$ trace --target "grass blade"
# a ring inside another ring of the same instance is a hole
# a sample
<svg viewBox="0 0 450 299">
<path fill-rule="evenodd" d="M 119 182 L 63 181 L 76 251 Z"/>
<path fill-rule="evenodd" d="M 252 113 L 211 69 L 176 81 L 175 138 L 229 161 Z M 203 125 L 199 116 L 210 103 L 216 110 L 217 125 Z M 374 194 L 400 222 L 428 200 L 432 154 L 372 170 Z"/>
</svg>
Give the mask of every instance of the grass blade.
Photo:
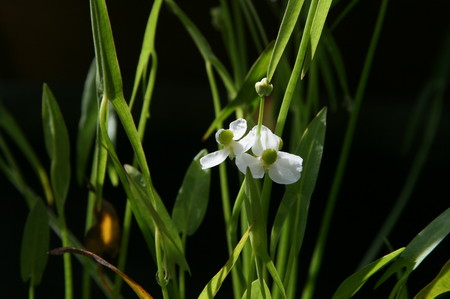
<svg viewBox="0 0 450 299">
<path fill-rule="evenodd" d="M 288 42 L 299 17 L 302 6 L 303 6 L 304 0 L 289 0 L 287 4 L 280 28 L 278 34 L 270 60 L 267 70 L 267 80 L 271 81 L 279 62 Z"/>
<path fill-rule="evenodd" d="M 230 272 L 239 257 L 240 254 L 249 237 L 251 227 L 249 227 L 243 235 L 237 245 L 234 249 L 228 261 L 214 277 L 210 280 L 201 293 L 198 298 L 201 299 L 207 299 L 212 298 L 216 295 L 227 276 Z"/>
</svg>

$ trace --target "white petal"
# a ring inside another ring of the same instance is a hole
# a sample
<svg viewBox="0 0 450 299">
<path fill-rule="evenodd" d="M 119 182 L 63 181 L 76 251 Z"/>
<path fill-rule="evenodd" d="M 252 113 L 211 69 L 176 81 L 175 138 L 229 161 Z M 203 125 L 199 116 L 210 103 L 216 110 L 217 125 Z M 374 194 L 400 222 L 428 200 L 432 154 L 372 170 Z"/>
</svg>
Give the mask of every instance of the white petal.
<svg viewBox="0 0 450 299">
<path fill-rule="evenodd" d="M 219 137 L 221 132 L 225 130 L 224 129 L 220 129 L 216 132 L 215 137 L 216 141 L 218 144 L 222 144 L 219 142 Z"/>
<path fill-rule="evenodd" d="M 302 169 L 302 165 L 303 159 L 299 156 L 284 152 L 278 151 L 278 158 L 276 162 L 270 167 L 269 171 L 269 175 L 271 179 L 275 182 L 279 184 L 291 184 L 297 182 L 300 178 Z"/>
<path fill-rule="evenodd" d="M 248 151 L 254 144 L 256 139 L 256 137 L 253 131 L 250 131 L 246 136 L 234 144 L 234 152 L 236 156 L 243 153 Z"/>
<path fill-rule="evenodd" d="M 260 178 L 264 177 L 265 172 L 261 162 L 259 159 L 252 156 L 246 153 L 244 153 L 236 157 L 236 164 L 238 168 L 242 173 L 246 174 L 247 167 L 248 168 L 249 168 L 252 174 L 253 178 Z"/>
<path fill-rule="evenodd" d="M 200 159 L 200 162 L 202 166 L 202 169 L 205 169 L 213 167 L 221 163 L 227 158 L 230 153 L 230 149 L 223 149 L 209 154 L 205 156 Z"/>
<path fill-rule="evenodd" d="M 267 149 L 274 149 L 278 151 L 281 138 L 276 135 L 268 128 L 264 126 L 261 126 L 261 130 L 259 136 L 257 134 L 256 139 L 256 140 L 252 148 L 253 153 L 258 156 L 261 156 L 263 152 Z M 251 130 L 256 132 L 257 132 L 257 128 L 256 126 Z"/>
<path fill-rule="evenodd" d="M 232 122 L 231 122 L 229 127 L 230 129 L 234 134 L 233 140 L 239 140 L 245 133 L 247 129 L 247 123 L 245 119 L 240 118 L 236 120 Z"/>
</svg>

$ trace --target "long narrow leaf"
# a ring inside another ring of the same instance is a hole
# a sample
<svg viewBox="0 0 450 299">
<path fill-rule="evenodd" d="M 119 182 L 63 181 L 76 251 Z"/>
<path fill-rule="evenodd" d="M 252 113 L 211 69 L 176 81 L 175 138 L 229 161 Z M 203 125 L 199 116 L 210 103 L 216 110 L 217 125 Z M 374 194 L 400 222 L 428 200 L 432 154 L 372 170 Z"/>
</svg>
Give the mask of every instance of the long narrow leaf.
<svg viewBox="0 0 450 299">
<path fill-rule="evenodd" d="M 335 299 L 344 299 L 352 297 L 366 282 L 369 278 L 375 274 L 401 254 L 404 250 L 404 248 L 399 249 L 375 261 L 366 266 L 343 281 L 336 291 L 332 298 Z"/>
<path fill-rule="evenodd" d="M 204 217 L 208 203 L 209 197 L 209 189 L 211 176 L 209 169 L 203 170 L 199 161 L 207 152 L 203 149 L 193 160 L 185 176 L 174 205 L 172 216 L 174 222 L 180 232 L 191 236 L 199 227 Z"/>
<path fill-rule="evenodd" d="M 304 0 L 289 0 L 287 5 L 285 11 L 275 44 L 273 52 L 267 70 L 267 78 L 270 82 L 277 67 L 283 53 L 289 40 L 296 23 L 299 17 L 302 6 L 303 6 Z"/>
<path fill-rule="evenodd" d="M 248 239 L 250 232 L 251 227 L 249 227 L 243 235 L 237 245 L 234 249 L 228 261 L 214 277 L 210 280 L 201 293 L 198 298 L 201 299 L 207 299 L 212 298 L 216 295 L 227 276 L 230 272 L 237 260 L 242 250 Z"/>
<path fill-rule="evenodd" d="M 57 207 L 59 212 L 62 211 L 68 191 L 70 182 L 70 147 L 68 134 L 65 122 L 55 98 L 49 87 L 45 83 L 43 87 L 42 104 L 42 116 L 46 149 L 51 160 L 51 169 L 50 174 L 52 187 Z"/>
<path fill-rule="evenodd" d="M 303 166 L 302 177 L 297 183 L 287 186 L 286 190 L 276 215 L 272 229 L 270 243 L 270 250 L 271 256 L 274 256 L 275 251 L 281 231 L 287 217 L 291 211 L 294 204 L 297 200 L 301 200 L 301 204 L 304 208 L 301 210 L 301 214 L 295 217 L 300 220 L 300 225 L 295 231 L 297 238 L 302 239 L 306 225 L 307 220 L 309 203 L 314 190 L 321 162 L 323 150 L 326 125 L 326 115 L 327 109 L 323 108 L 317 115 L 309 125 L 293 153 L 301 156 L 304 161 Z M 296 250 L 298 253 L 302 242 L 300 241 Z"/>
<path fill-rule="evenodd" d="M 31 285 L 35 286 L 39 284 L 47 264 L 48 257 L 47 253 L 49 245 L 50 235 L 48 214 L 45 205 L 41 199 L 37 199 L 28 216 L 25 225 L 21 250 L 21 273 L 23 281 L 26 281 L 30 280 Z"/>
</svg>

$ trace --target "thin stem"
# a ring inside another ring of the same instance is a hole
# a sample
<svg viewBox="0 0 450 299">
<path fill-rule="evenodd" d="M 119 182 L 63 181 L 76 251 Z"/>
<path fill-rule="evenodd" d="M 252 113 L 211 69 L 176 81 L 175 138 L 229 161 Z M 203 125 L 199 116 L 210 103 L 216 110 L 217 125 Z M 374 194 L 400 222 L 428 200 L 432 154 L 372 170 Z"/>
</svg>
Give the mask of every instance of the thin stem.
<svg viewBox="0 0 450 299">
<path fill-rule="evenodd" d="M 382 2 L 372 38 L 370 44 L 356 92 L 354 106 L 347 128 L 337 168 L 327 202 L 318 237 L 310 265 L 307 281 L 302 295 L 302 299 L 308 299 L 313 297 L 314 292 L 318 275 L 321 265 L 326 242 L 336 202 L 343 178 L 358 118 L 360 109 L 373 60 L 373 59 L 380 34 L 385 14 L 387 8 L 388 0 Z"/>
<path fill-rule="evenodd" d="M 124 217 L 123 224 L 121 240 L 120 251 L 120 255 L 119 255 L 117 268 L 122 271 L 124 271 L 127 257 L 128 246 L 132 220 L 132 211 L 130 202 L 127 200 Z M 120 275 L 116 275 L 114 283 L 114 287 L 113 298 L 119 298 L 123 280 Z"/>
<path fill-rule="evenodd" d="M 30 299 L 34 299 L 35 297 L 34 287 L 32 282 L 29 283 L 29 287 L 28 298 Z"/>
<path fill-rule="evenodd" d="M 167 285 L 165 277 L 165 272 L 163 262 L 162 252 L 161 243 L 160 245 L 161 239 L 160 232 L 155 223 L 155 242 L 156 254 L 157 266 L 158 270 L 157 275 L 158 282 L 161 288 L 163 294 L 163 298 L 165 299 L 169 299 L 169 295 L 167 287 Z"/>
<path fill-rule="evenodd" d="M 67 254 L 63 256 L 64 266 L 65 289 L 65 298 L 68 299 L 72 299 L 73 297 L 73 290 L 72 273 L 72 269 L 71 256 Z M 68 232 L 66 222 L 63 213 L 60 213 L 61 234 L 62 246 L 64 247 L 68 247 L 72 244 L 70 244 Z"/>
</svg>

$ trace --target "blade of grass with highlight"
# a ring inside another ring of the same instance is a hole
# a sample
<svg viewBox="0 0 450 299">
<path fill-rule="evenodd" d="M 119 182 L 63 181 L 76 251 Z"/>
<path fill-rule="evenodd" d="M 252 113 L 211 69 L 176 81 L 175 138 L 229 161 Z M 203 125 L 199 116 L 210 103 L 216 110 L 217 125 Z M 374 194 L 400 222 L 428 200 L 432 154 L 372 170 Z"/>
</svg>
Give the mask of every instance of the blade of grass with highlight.
<svg viewBox="0 0 450 299">
<path fill-rule="evenodd" d="M 283 18 L 279 30 L 278 35 L 275 42 L 274 49 L 267 68 L 267 74 L 266 76 L 270 83 L 280 60 L 282 56 L 296 24 L 299 17 L 302 6 L 303 6 L 304 0 L 289 0 L 287 4 Z"/>
<path fill-rule="evenodd" d="M 450 291 L 450 259 L 443 267 L 437 276 L 424 288 L 414 297 L 415 299 L 428 298 L 436 298 L 440 295 Z"/>
<path fill-rule="evenodd" d="M 334 294 L 332 299 L 344 299 L 351 298 L 366 282 L 371 277 L 396 258 L 403 252 L 405 248 L 401 248 L 371 263 L 350 276 L 342 282 Z"/>
<path fill-rule="evenodd" d="M 234 249 L 228 261 L 214 277 L 210 280 L 201 293 L 198 298 L 201 299 L 206 299 L 213 298 L 217 293 L 236 262 L 242 250 L 248 239 L 250 232 L 251 228 L 250 226 L 243 235 L 237 245 Z"/>
<path fill-rule="evenodd" d="M 147 292 L 138 284 L 124 273 L 114 266 L 99 256 L 93 253 L 86 250 L 70 247 L 65 247 L 61 248 L 56 248 L 49 251 L 49 254 L 54 255 L 62 255 L 66 253 L 71 253 L 76 254 L 83 255 L 92 259 L 99 264 L 110 269 L 122 277 L 125 282 L 130 286 L 137 296 L 141 299 L 153 299 L 153 297 Z"/>
</svg>

